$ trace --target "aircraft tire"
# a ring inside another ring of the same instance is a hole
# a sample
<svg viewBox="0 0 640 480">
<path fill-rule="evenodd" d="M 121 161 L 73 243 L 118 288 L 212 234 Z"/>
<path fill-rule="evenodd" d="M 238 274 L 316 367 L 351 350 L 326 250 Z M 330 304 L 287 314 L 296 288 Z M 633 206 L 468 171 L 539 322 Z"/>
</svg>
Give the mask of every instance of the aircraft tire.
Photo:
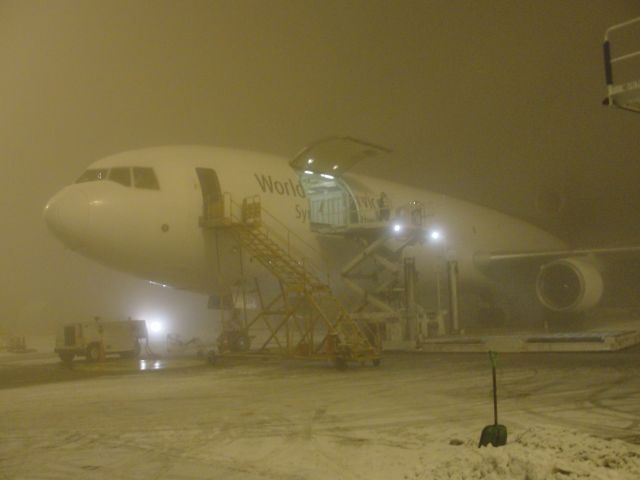
<svg viewBox="0 0 640 480">
<path fill-rule="evenodd" d="M 334 364 L 337 370 L 340 371 L 344 371 L 347 369 L 348 365 L 347 361 L 344 357 L 340 356 L 338 356 L 334 358 Z"/>
<path fill-rule="evenodd" d="M 235 340 L 234 345 L 234 350 L 237 351 L 243 352 L 249 350 L 250 345 L 250 341 L 248 336 L 243 334 L 239 334 Z"/>
</svg>

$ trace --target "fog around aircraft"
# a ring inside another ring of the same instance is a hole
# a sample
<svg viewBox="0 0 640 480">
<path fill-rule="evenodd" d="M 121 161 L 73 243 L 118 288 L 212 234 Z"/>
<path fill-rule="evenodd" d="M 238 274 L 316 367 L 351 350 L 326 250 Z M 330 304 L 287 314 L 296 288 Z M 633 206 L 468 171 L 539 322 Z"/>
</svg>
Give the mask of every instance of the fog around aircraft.
<svg viewBox="0 0 640 480">
<path fill-rule="evenodd" d="M 259 202 L 262 222 L 278 234 L 293 256 L 318 273 L 333 289 L 348 297 L 385 297 L 384 285 L 359 286 L 348 280 L 347 267 L 362 259 L 363 249 L 380 239 L 392 250 L 414 258 L 417 273 L 416 300 L 424 311 L 443 310 L 442 284 L 448 263 L 455 262 L 459 275 L 462 324 L 483 323 L 497 318 L 515 322 L 576 318 L 598 305 L 605 289 L 606 258 L 632 254 L 640 249 L 635 247 L 571 250 L 563 240 L 533 225 L 491 209 L 399 183 L 349 172 L 356 163 L 387 152 L 384 148 L 345 136 L 317 142 L 299 153 L 293 160 L 245 150 L 200 146 L 170 146 L 141 149 L 117 154 L 93 163 L 75 181 L 58 192 L 45 207 L 44 218 L 51 232 L 73 251 L 106 265 L 160 285 L 208 294 L 217 306 L 236 289 L 257 279 L 267 290 L 277 291 L 277 280 L 247 252 L 240 248 L 229 227 L 242 216 L 241 207 L 248 201 Z M 213 209 L 230 222 L 203 229 L 203 219 Z M 399 283 L 388 280 L 389 292 Z M 385 259 L 373 258 L 374 263 L 384 263 Z"/>
</svg>

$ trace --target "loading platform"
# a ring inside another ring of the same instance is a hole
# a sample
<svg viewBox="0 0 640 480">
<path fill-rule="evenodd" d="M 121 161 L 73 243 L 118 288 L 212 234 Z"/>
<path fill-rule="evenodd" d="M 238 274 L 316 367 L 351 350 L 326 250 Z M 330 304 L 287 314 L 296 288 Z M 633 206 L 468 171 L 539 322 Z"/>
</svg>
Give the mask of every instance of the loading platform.
<svg viewBox="0 0 640 480">
<path fill-rule="evenodd" d="M 502 352 L 516 353 L 537 352 L 609 352 L 622 350 L 640 344 L 640 330 L 613 330 L 598 332 L 554 333 L 544 334 L 536 333 L 507 335 L 463 336 L 442 337 L 422 342 L 416 350 L 424 352 L 486 352 L 490 350 Z"/>
</svg>

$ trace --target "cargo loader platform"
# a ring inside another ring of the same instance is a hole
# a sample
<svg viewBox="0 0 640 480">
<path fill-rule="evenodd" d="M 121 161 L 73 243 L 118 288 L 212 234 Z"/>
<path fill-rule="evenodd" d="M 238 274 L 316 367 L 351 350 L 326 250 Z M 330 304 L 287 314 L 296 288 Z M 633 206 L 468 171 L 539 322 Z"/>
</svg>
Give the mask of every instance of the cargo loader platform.
<svg viewBox="0 0 640 480">
<path fill-rule="evenodd" d="M 388 350 L 410 350 L 424 352 L 485 352 L 490 350 L 515 353 L 524 352 L 558 352 L 617 351 L 640 344 L 640 330 L 612 330 L 599 332 L 551 333 L 518 334 L 508 335 L 481 335 L 467 336 L 463 335 L 442 337 L 422 342 L 420 346 L 399 345 L 387 346 Z"/>
</svg>

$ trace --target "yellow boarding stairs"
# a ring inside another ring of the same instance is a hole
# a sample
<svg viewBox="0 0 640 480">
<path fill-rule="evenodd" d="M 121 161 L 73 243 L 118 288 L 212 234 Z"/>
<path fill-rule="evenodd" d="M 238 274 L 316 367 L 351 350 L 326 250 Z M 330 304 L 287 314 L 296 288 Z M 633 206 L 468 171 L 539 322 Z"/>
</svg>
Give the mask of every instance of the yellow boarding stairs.
<svg viewBox="0 0 640 480">
<path fill-rule="evenodd" d="M 359 323 L 332 292 L 329 283 L 321 280 L 321 274 L 300 254 L 292 250 L 291 238 L 296 235 L 280 223 L 286 235 L 277 235 L 275 229 L 268 227 L 263 221 L 265 216 L 271 217 L 272 221 L 279 222 L 262 207 L 259 195 L 244 199 L 241 205 L 233 201 L 228 193 L 221 198 L 222 205 L 205 205 L 205 211 L 200 223 L 203 228 L 226 228 L 230 230 L 240 245 L 278 280 L 281 292 L 266 304 L 260 296 L 262 306 L 261 311 L 243 327 L 245 337 L 249 338 L 250 329 L 261 321 L 266 327 L 269 335 L 257 351 L 310 359 L 329 359 L 342 369 L 350 361 L 364 362 L 370 360 L 377 366 L 380 362 L 380 347 L 373 333 L 365 322 Z"/>
</svg>

